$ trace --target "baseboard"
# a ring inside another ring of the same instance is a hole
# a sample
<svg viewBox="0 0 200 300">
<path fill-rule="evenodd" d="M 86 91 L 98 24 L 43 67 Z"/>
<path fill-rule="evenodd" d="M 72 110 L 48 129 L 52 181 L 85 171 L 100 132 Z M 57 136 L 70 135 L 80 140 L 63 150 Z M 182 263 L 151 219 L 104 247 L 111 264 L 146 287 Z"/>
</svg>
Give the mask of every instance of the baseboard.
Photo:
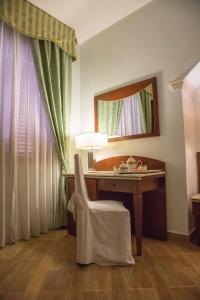
<svg viewBox="0 0 200 300">
<path fill-rule="evenodd" d="M 181 233 L 168 232 L 168 240 L 181 241 L 190 241 L 190 237 L 188 235 L 180 234 Z"/>
<path fill-rule="evenodd" d="M 195 227 L 193 227 L 191 231 L 190 229 L 189 236 L 189 237 L 193 235 L 195 231 Z"/>
<path fill-rule="evenodd" d="M 168 232 L 168 238 L 169 240 L 180 241 L 192 241 L 194 240 L 195 232 L 195 228 L 194 228 L 187 234 L 189 235 L 185 235 L 180 233 L 170 232 Z"/>
</svg>

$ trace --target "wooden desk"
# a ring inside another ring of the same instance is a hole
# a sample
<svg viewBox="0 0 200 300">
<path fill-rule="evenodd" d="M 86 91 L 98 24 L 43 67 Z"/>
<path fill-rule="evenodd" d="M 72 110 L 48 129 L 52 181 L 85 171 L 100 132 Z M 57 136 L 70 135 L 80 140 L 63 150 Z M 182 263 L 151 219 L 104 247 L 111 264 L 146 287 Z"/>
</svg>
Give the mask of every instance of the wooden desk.
<svg viewBox="0 0 200 300">
<path fill-rule="evenodd" d="M 145 234 L 151 237 L 163 240 L 167 240 L 166 215 L 165 181 L 165 172 L 146 174 L 125 174 L 121 175 L 102 172 L 97 173 L 91 173 L 85 174 L 85 178 L 89 196 L 91 200 L 110 199 L 123 200 L 125 206 L 127 205 L 126 201 L 130 200 L 130 195 L 132 201 L 134 213 L 130 213 L 134 219 L 135 226 L 136 244 L 137 255 L 142 255 L 142 236 L 143 228 Z M 66 187 L 67 199 L 69 199 L 74 190 L 74 174 L 66 175 Z M 75 224 L 70 213 L 68 214 L 68 232 L 75 235 Z M 143 199 L 145 206 L 143 210 Z"/>
</svg>

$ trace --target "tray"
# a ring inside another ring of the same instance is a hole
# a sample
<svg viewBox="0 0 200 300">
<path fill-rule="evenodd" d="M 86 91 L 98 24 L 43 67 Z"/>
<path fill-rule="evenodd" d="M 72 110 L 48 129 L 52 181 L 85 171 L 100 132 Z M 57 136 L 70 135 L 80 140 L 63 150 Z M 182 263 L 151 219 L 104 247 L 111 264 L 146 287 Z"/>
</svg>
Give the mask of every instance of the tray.
<svg viewBox="0 0 200 300">
<path fill-rule="evenodd" d="M 161 169 L 155 169 L 153 170 L 141 170 L 129 171 L 125 172 L 123 171 L 119 171 L 119 174 L 139 174 L 152 173 L 156 173 L 164 171 Z"/>
</svg>

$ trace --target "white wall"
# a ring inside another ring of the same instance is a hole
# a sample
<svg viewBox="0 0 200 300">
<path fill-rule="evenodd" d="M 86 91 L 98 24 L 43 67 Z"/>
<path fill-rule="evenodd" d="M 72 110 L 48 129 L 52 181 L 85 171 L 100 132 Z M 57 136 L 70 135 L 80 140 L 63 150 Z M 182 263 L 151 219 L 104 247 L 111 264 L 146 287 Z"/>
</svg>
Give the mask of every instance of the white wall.
<svg viewBox="0 0 200 300">
<path fill-rule="evenodd" d="M 188 227 L 190 233 L 193 228 L 193 221 L 191 207 L 191 196 L 197 193 L 197 165 L 196 160 L 197 162 L 196 154 L 197 150 L 196 129 L 196 125 L 195 118 L 196 120 L 195 105 L 195 96 L 196 90 L 188 80 L 186 79 L 183 86 L 182 93 L 183 108 L 184 126 L 185 144 L 186 166 L 186 181 L 188 209 L 188 218 L 189 222 Z"/>
<path fill-rule="evenodd" d="M 198 185 L 197 162 L 197 154 L 200 150 L 200 96 L 200 62 L 189 72 L 184 81 L 182 92 L 183 111 L 184 127 L 185 144 L 186 166 L 186 185 L 187 191 L 188 213 L 188 222 L 189 232 L 193 232 L 192 231 L 194 227 L 193 220 L 191 202 L 191 197 L 198 192 Z"/>
<path fill-rule="evenodd" d="M 196 0 L 154 0 L 154 1 L 82 44 L 80 48 L 81 58 L 81 64 L 80 68 L 81 74 L 81 131 L 94 130 L 93 98 L 95 94 L 151 76 L 157 76 L 158 80 L 159 111 L 161 136 L 158 137 L 110 143 L 109 148 L 98 153 L 100 157 L 122 154 L 132 154 L 156 158 L 165 161 L 167 165 L 167 203 L 168 231 L 188 234 L 187 198 L 186 187 L 185 155 L 181 93 L 169 91 L 168 82 L 179 77 L 194 66 L 200 57 L 200 29 L 199 22 L 200 2 Z"/>
<path fill-rule="evenodd" d="M 196 151 L 199 152 L 200 152 L 200 86 L 199 86 L 196 91 L 194 101 L 195 118 L 195 124 L 196 140 Z M 200 73 L 198 74 L 199 78 L 200 78 Z"/>
</svg>

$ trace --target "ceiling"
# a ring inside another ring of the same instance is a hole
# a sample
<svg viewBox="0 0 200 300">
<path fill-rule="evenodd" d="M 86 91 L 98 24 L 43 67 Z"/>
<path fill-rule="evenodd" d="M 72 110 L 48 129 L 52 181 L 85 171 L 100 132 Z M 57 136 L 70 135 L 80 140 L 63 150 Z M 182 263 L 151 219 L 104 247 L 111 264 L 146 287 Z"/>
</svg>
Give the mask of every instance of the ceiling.
<svg viewBox="0 0 200 300">
<path fill-rule="evenodd" d="M 145 5 L 152 0 L 55 0 L 29 0 L 34 4 L 40 8 L 44 10 L 59 20 L 75 29 L 77 38 L 79 43 L 83 43 L 85 41 L 113 24 L 134 11 Z"/>
</svg>

